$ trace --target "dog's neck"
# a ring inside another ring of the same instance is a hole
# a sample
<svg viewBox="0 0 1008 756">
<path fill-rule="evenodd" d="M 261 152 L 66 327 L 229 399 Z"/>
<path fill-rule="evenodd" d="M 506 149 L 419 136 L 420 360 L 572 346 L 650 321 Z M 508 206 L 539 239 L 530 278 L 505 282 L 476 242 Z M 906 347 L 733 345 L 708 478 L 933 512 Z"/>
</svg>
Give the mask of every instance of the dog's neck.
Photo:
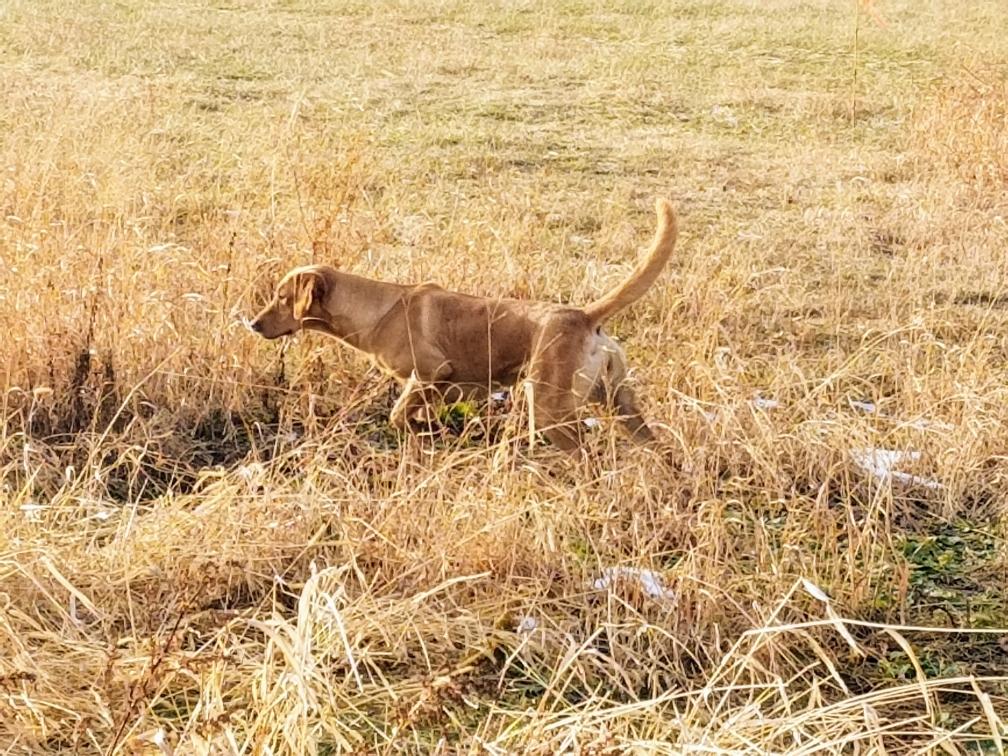
<svg viewBox="0 0 1008 756">
<path fill-rule="evenodd" d="M 303 321 L 303 328 L 319 331 L 334 337 L 354 348 L 369 353 L 374 352 L 371 336 L 381 322 L 398 303 L 407 287 L 397 284 L 378 281 L 339 271 L 333 271 L 330 286 L 321 305 L 325 317 L 307 318 Z"/>
</svg>

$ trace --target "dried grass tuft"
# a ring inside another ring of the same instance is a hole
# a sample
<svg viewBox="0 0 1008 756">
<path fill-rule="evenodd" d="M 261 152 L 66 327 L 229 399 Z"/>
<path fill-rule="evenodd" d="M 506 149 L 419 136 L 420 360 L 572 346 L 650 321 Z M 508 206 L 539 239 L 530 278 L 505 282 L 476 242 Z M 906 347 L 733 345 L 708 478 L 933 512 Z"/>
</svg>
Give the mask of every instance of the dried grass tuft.
<svg viewBox="0 0 1008 756">
<path fill-rule="evenodd" d="M 1002 3 L 934 4 L 926 17 L 911 0 L 879 2 L 888 26 L 863 25 L 858 39 L 857 120 L 836 61 L 850 53 L 850 5 L 726 2 L 477 4 L 466 2 L 291 3 L 233 7 L 10 1 L 0 8 L 0 356 L 0 751 L 7 753 L 725 753 L 1000 753 L 1008 714 L 1007 624 L 1008 272 L 1005 265 L 1005 89 L 995 72 L 929 92 L 914 83 L 960 67 L 952 37 L 1003 58 Z M 391 387 L 361 359 L 313 335 L 278 344 L 255 339 L 242 325 L 284 267 L 321 258 L 376 279 L 434 280 L 465 291 L 585 302 L 625 275 L 650 232 L 652 197 L 671 194 L 682 214 L 683 243 L 660 286 L 614 320 L 662 442 L 656 450 L 635 449 L 602 417 L 588 461 L 576 464 L 529 442 L 523 411 L 457 410 L 429 435 L 398 439 L 387 424 Z"/>
</svg>

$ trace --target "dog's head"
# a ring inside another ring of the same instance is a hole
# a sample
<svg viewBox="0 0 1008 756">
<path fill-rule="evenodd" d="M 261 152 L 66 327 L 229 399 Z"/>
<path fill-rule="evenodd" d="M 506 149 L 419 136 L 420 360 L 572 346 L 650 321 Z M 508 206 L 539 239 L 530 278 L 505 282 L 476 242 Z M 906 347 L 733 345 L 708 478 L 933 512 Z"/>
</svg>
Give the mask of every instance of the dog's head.
<svg viewBox="0 0 1008 756">
<path fill-rule="evenodd" d="M 318 319 L 323 317 L 322 304 L 327 293 L 328 280 L 321 266 L 308 266 L 293 269 L 281 279 L 270 302 L 249 324 L 250 329 L 268 339 L 273 339 L 288 335 L 300 330 L 305 320 L 313 318 Z"/>
</svg>

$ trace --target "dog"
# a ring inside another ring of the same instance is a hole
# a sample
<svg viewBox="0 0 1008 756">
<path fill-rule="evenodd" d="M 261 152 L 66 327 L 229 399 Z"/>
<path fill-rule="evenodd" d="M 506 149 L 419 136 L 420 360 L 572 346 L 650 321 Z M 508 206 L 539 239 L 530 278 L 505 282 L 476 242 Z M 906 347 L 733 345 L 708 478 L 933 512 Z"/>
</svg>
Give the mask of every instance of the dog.
<svg viewBox="0 0 1008 756">
<path fill-rule="evenodd" d="M 522 300 L 473 296 L 447 290 L 433 283 L 407 285 L 378 281 L 343 272 L 325 264 L 294 268 L 281 279 L 270 302 L 249 324 L 251 330 L 271 340 L 305 329 L 325 333 L 372 357 L 376 364 L 404 385 L 390 413 L 390 422 L 401 431 L 412 421 L 432 421 L 431 408 L 439 403 L 484 397 L 495 388 L 515 385 L 524 374 L 530 392 L 530 416 L 534 425 L 554 446 L 571 453 L 582 445 L 582 425 L 577 418 L 578 408 L 592 401 L 616 411 L 632 439 L 643 444 L 655 438 L 643 419 L 635 395 L 628 384 L 626 358 L 618 344 L 602 330 L 603 322 L 644 295 L 661 273 L 676 246 L 677 218 L 669 201 L 656 200 L 657 228 L 651 248 L 623 283 L 585 307 Z"/>
</svg>

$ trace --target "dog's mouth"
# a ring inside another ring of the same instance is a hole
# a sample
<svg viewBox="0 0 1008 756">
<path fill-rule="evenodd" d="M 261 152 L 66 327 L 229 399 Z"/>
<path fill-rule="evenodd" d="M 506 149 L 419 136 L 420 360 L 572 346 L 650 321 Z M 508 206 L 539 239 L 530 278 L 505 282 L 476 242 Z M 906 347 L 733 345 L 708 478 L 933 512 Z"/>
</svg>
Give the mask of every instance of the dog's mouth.
<svg viewBox="0 0 1008 756">
<path fill-rule="evenodd" d="M 262 337 L 268 340 L 274 340 L 282 338 L 288 336 L 292 335 L 296 331 L 291 330 L 291 331 L 282 332 L 271 334 L 259 333 Z"/>
<path fill-rule="evenodd" d="M 286 330 L 276 331 L 271 331 L 266 329 L 261 321 L 257 320 L 246 320 L 245 325 L 250 331 L 268 340 L 273 340 L 292 335 L 299 329 L 295 326 Z"/>
</svg>

